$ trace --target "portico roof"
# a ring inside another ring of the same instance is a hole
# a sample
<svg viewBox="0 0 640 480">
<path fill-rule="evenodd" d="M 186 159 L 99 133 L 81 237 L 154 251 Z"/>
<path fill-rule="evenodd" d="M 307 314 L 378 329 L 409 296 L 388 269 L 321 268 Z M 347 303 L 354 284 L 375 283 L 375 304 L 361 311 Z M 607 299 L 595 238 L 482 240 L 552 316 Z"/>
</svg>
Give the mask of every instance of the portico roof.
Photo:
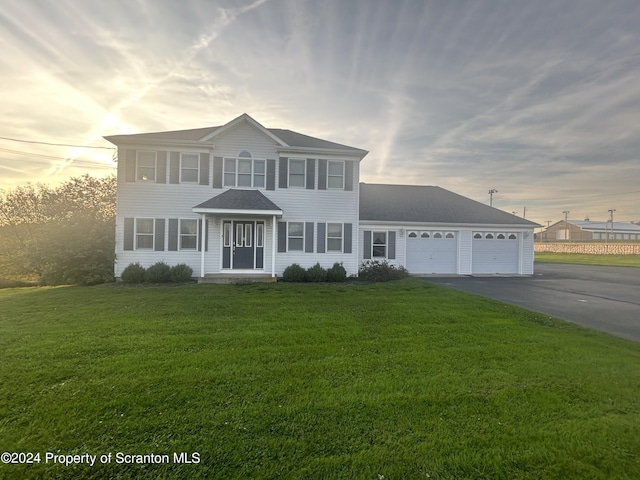
<svg viewBox="0 0 640 480">
<path fill-rule="evenodd" d="M 257 190 L 230 189 L 192 208 L 194 213 L 210 213 L 243 214 L 279 216 L 283 215 L 283 210 L 265 196 L 261 191 Z"/>
</svg>

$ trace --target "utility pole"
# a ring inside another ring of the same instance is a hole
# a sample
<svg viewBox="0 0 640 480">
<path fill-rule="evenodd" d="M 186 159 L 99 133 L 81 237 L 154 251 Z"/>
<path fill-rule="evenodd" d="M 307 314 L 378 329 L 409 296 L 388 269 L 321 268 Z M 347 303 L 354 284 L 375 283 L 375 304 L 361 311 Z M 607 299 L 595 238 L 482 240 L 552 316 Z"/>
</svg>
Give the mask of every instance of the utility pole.
<svg viewBox="0 0 640 480">
<path fill-rule="evenodd" d="M 563 211 L 563 213 L 565 216 L 564 223 L 565 221 L 565 240 L 568 240 L 568 225 L 567 221 L 568 215 L 570 212 L 571 211 Z"/>
<path fill-rule="evenodd" d="M 490 196 L 490 206 L 492 206 L 492 198 L 494 193 L 498 193 L 498 191 L 496 189 L 492 189 L 488 192 Z"/>
<path fill-rule="evenodd" d="M 617 211 L 615 210 L 617 209 L 609 209 L 608 211 L 610 214 L 611 230 L 611 234 L 615 239 L 614 234 L 614 226 L 613 221 L 614 223 L 613 216 L 613 212 Z M 607 238 L 609 238 L 609 234 L 607 232 Z"/>
</svg>

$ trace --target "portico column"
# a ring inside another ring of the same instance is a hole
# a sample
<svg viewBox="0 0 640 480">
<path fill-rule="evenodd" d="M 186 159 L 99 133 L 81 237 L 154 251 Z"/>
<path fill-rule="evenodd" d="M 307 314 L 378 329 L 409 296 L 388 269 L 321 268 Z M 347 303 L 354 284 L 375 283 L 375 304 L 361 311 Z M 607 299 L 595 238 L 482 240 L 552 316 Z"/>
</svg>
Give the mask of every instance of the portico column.
<svg viewBox="0 0 640 480">
<path fill-rule="evenodd" d="M 276 231 L 277 225 L 276 221 L 276 217 L 275 214 L 272 218 L 272 262 L 271 260 L 272 265 L 271 272 L 272 278 L 275 278 L 275 271 L 276 249 Z"/>
<path fill-rule="evenodd" d="M 201 256 L 200 277 L 203 278 L 204 276 L 205 254 L 206 247 L 205 242 L 207 240 L 206 229 L 206 214 L 201 213 L 202 221 L 201 220 L 202 230 L 200 233 L 201 237 Z"/>
</svg>

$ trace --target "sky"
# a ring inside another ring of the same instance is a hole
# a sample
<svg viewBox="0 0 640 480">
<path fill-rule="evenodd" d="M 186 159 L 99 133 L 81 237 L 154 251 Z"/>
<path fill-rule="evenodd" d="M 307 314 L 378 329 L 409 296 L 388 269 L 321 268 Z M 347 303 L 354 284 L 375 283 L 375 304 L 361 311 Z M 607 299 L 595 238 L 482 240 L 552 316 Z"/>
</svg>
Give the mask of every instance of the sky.
<svg viewBox="0 0 640 480">
<path fill-rule="evenodd" d="M 428 1 L 372 0 L 186 0 L 66 1 L 9 0 L 0 11 L 0 190 L 35 183 L 57 184 L 85 173 L 99 177 L 115 171 L 113 145 L 101 138 L 110 135 L 219 126 L 246 112 L 267 128 L 284 128 L 370 151 L 361 164 L 361 182 L 436 185 L 487 204 L 494 189 L 493 206 L 545 225 L 563 218 L 605 220 L 613 208 L 616 221 L 640 221 L 640 3 L 636 0 L 516 0 Z"/>
</svg>

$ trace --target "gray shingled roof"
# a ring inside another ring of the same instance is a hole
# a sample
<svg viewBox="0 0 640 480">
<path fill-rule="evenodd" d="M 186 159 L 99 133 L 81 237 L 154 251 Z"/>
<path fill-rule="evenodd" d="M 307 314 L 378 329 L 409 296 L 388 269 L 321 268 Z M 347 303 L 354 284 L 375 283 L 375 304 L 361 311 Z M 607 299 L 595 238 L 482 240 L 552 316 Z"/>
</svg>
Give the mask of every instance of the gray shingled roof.
<svg viewBox="0 0 640 480">
<path fill-rule="evenodd" d="M 219 129 L 223 127 L 221 126 L 194 129 L 122 135 L 106 136 L 105 139 L 115 144 L 123 142 L 148 141 L 183 141 L 196 142 Z M 334 150 L 351 151 L 355 153 L 366 153 L 366 151 L 341 144 L 306 135 L 286 129 L 273 129 L 269 128 L 268 131 L 290 147 L 307 148 L 314 148 Z"/>
<path fill-rule="evenodd" d="M 360 183 L 360 222 L 373 221 L 431 223 L 511 225 L 535 227 L 540 225 L 535 223 L 435 186 L 421 186 L 374 184 L 368 184 Z"/>
<path fill-rule="evenodd" d="M 262 210 L 269 211 L 282 210 L 258 190 L 248 190 L 230 189 L 192 208 L 235 210 Z"/>
</svg>

